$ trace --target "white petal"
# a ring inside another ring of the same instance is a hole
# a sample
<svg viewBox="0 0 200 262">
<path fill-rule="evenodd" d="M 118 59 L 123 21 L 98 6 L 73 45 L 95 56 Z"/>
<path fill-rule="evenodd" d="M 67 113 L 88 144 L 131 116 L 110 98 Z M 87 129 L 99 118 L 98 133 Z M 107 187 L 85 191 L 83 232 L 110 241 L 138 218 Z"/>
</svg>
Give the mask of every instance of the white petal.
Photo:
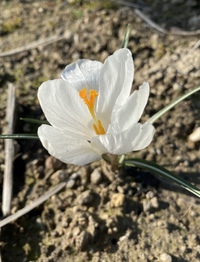
<svg viewBox="0 0 200 262">
<path fill-rule="evenodd" d="M 116 133 L 118 133 L 127 129 L 133 124 L 138 122 L 143 112 L 148 100 L 149 94 L 149 84 L 145 81 L 142 86 L 139 87 L 139 90 L 134 91 L 132 95 L 128 98 L 127 102 L 117 110 L 113 111 L 111 118 L 111 124 Z"/>
<path fill-rule="evenodd" d="M 38 96 L 39 101 L 43 111 L 47 119 L 51 125 L 61 130 L 72 134 L 74 137 L 81 138 L 88 140 L 94 135 L 93 129 L 89 127 L 91 119 L 91 116 L 87 107 L 82 100 L 79 95 L 78 91 L 69 85 L 68 83 L 61 79 L 56 79 L 58 80 L 53 80 L 45 82 L 39 87 Z"/>
<path fill-rule="evenodd" d="M 136 151 L 141 150 L 145 148 L 152 142 L 155 131 L 155 129 L 151 123 L 147 122 L 143 125 L 142 126 L 139 135 L 137 136 L 137 140 L 135 141 L 135 145 L 133 145 L 133 149 L 131 150 Z"/>
<path fill-rule="evenodd" d="M 102 66 L 102 63 L 97 61 L 93 61 L 86 59 L 81 59 L 83 60 L 79 60 L 75 63 L 73 63 L 65 67 L 65 68 L 61 75 L 62 79 L 70 83 L 75 89 L 79 90 L 84 88 L 85 87 L 89 89 L 93 89 L 98 90 L 98 85 L 99 73 Z"/>
<path fill-rule="evenodd" d="M 140 128 L 141 124 L 136 123 L 133 128 L 127 132 L 127 131 L 120 133 L 117 134 L 111 133 L 94 138 L 92 138 L 98 140 L 100 144 L 105 147 L 108 152 L 112 154 L 116 154 L 118 155 L 125 154 L 132 151 L 132 145 L 133 141 L 140 131 Z"/>
<path fill-rule="evenodd" d="M 104 146 L 108 153 L 120 155 L 128 153 L 132 151 L 135 151 L 140 150 L 148 146 L 152 140 L 153 138 L 154 132 L 154 128 L 150 123 L 146 123 L 143 125 L 139 123 L 136 123 L 130 128 L 129 129 L 117 134 L 115 133 L 111 133 L 93 138 L 93 140 L 97 140 L 95 142 L 100 144 L 103 148 Z"/>
<path fill-rule="evenodd" d="M 107 123 L 102 123 L 107 126 L 110 119 L 111 113 L 115 104 L 119 105 L 123 105 L 127 99 L 129 97 L 132 85 L 134 69 L 133 65 L 133 61 L 131 53 L 128 49 L 124 48 L 118 50 L 112 55 L 107 58 L 101 70 L 100 74 L 99 83 L 100 87 L 99 92 L 99 96 L 97 102 L 97 108 L 98 116 L 102 119 L 107 119 Z"/>
<path fill-rule="evenodd" d="M 44 147 L 46 148 L 50 155 L 51 155 L 65 163 L 69 163 L 79 165 L 84 165 L 97 160 L 101 159 L 101 155 L 98 154 L 91 146 L 89 142 L 82 140 L 75 139 L 69 136 L 65 136 L 62 132 L 51 126 L 47 125 L 43 125 L 38 128 L 38 135 Z"/>
</svg>

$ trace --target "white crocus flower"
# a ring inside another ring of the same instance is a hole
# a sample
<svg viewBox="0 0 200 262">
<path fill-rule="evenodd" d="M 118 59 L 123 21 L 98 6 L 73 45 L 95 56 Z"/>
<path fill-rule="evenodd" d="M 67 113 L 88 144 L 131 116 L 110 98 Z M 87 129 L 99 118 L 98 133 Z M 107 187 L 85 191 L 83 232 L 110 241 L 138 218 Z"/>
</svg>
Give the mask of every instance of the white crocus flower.
<svg viewBox="0 0 200 262">
<path fill-rule="evenodd" d="M 96 160 L 100 159 L 102 155 L 107 153 L 117 155 L 125 154 L 132 151 L 140 150 L 148 146 L 152 140 L 154 133 L 154 128 L 151 124 L 147 122 L 143 124 L 138 123 L 148 99 L 149 93 L 149 84 L 145 82 L 139 89 L 130 95 L 132 85 L 134 69 L 131 52 L 128 49 L 124 48 L 119 50 L 107 58 L 103 64 L 97 61 L 93 61 L 85 59 L 79 60 L 75 63 L 68 65 L 62 73 L 62 79 L 51 80 L 44 83 L 39 87 L 38 96 L 40 104 L 47 119 L 51 125 L 41 125 L 38 130 L 38 135 L 43 145 L 51 155 L 66 163 L 70 163 L 80 165 L 84 165 Z"/>
</svg>

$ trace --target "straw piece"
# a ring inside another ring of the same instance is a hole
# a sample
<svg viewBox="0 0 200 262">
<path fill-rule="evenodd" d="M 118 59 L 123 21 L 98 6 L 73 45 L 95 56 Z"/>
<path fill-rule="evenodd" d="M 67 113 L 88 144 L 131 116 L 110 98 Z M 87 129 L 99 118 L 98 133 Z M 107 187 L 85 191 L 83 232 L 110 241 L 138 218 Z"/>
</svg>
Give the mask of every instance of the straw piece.
<svg viewBox="0 0 200 262">
<path fill-rule="evenodd" d="M 10 214 L 12 197 L 13 177 L 13 169 L 14 149 L 14 143 L 13 139 L 8 139 L 6 140 L 5 141 L 5 166 L 4 175 L 3 186 L 2 207 L 2 211 L 4 216 Z M 14 129 L 15 119 L 16 100 L 15 91 L 15 86 L 9 83 L 8 88 L 8 98 L 6 112 L 6 120 L 7 124 L 5 132 L 8 134 L 12 134 Z"/>
<path fill-rule="evenodd" d="M 29 212 L 33 209 L 41 204 L 47 200 L 53 195 L 60 191 L 61 190 L 66 186 L 66 182 L 62 182 L 60 183 L 52 189 L 51 189 L 48 191 L 43 195 L 33 202 L 23 208 L 19 210 L 15 213 L 11 215 L 0 221 L 0 228 L 15 220 Z"/>
</svg>

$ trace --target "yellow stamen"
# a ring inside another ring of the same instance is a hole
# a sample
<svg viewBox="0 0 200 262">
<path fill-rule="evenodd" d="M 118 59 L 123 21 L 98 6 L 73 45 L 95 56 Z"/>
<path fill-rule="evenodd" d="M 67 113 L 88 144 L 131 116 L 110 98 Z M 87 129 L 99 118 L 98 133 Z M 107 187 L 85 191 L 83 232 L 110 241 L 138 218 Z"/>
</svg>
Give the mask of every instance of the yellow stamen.
<svg viewBox="0 0 200 262">
<path fill-rule="evenodd" d="M 87 105 L 90 112 L 93 118 L 95 118 L 94 106 L 95 104 L 96 97 L 98 96 L 98 92 L 95 90 L 91 89 L 89 92 L 89 98 L 88 100 L 87 93 L 87 88 L 85 88 L 79 91 L 80 98 L 81 97 L 84 101 L 86 105 Z"/>
<path fill-rule="evenodd" d="M 97 121 L 97 125 L 95 124 L 93 124 L 93 127 L 97 135 L 104 134 L 106 133 L 104 128 L 100 120 Z"/>
<path fill-rule="evenodd" d="M 98 92 L 95 90 L 91 89 L 89 92 L 89 99 L 87 96 L 87 88 L 85 88 L 79 91 L 79 93 L 80 97 L 82 98 L 84 102 L 87 106 L 89 110 L 94 121 L 93 127 L 97 135 L 105 134 L 106 133 L 104 128 L 100 120 L 98 119 L 97 118 L 95 112 L 95 102 L 97 95 L 98 97 Z"/>
</svg>

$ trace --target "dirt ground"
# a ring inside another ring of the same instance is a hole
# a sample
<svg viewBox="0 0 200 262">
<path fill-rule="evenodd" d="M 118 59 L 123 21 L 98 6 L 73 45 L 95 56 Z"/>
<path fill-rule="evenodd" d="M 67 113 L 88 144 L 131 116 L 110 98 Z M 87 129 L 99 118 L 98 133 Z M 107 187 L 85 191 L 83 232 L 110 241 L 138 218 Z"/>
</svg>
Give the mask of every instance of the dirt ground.
<svg viewBox="0 0 200 262">
<path fill-rule="evenodd" d="M 2 261 L 11 262 L 37 261 L 42 262 L 87 261 L 100 262 L 115 261 L 146 262 L 153 261 L 168 262 L 172 261 L 187 262 L 200 261 L 200 200 L 179 187 L 143 170 L 126 167 L 113 173 L 103 160 L 81 168 L 64 164 L 48 155 L 38 140 L 16 140 L 16 158 L 14 164 L 14 189 L 12 207 L 12 214 L 39 197 L 52 187 L 63 181 L 67 181 L 66 188 L 29 213 L 2 228 L 1 235 L 1 251 Z M 8 82 L 12 83 L 16 86 L 18 103 L 17 118 L 24 117 L 44 119 L 37 98 L 37 89 L 43 81 L 60 77 L 60 73 L 66 65 L 80 58 L 94 59 L 102 61 L 120 47 L 128 22 L 131 27 L 129 47 L 133 55 L 135 68 L 134 90 L 145 81 L 150 82 L 151 92 L 142 120 L 147 119 L 175 98 L 200 84 L 200 34 L 183 36 L 173 34 L 180 30 L 192 32 L 200 29 L 200 4 L 198 0 L 142 1 L 126 1 L 132 4 L 163 28 L 172 33 L 163 35 L 135 14 L 134 8 L 107 1 L 57 1 L 1 0 L 0 5 L 0 130 L 2 134 L 5 124 L 6 105 Z M 180 104 L 155 123 L 156 133 L 153 141 L 147 149 L 131 155 L 156 162 L 200 187 L 200 143 L 191 143 L 187 138 L 200 124 L 200 95 L 196 94 Z M 4 52 L 16 49 L 46 38 L 55 36 L 64 36 L 63 38 L 48 45 L 40 45 L 27 51 L 3 56 Z M 17 120 L 15 133 L 36 133 L 37 125 Z M 0 140 L 0 176 L 2 184 L 4 167 L 4 141 Z"/>
</svg>

